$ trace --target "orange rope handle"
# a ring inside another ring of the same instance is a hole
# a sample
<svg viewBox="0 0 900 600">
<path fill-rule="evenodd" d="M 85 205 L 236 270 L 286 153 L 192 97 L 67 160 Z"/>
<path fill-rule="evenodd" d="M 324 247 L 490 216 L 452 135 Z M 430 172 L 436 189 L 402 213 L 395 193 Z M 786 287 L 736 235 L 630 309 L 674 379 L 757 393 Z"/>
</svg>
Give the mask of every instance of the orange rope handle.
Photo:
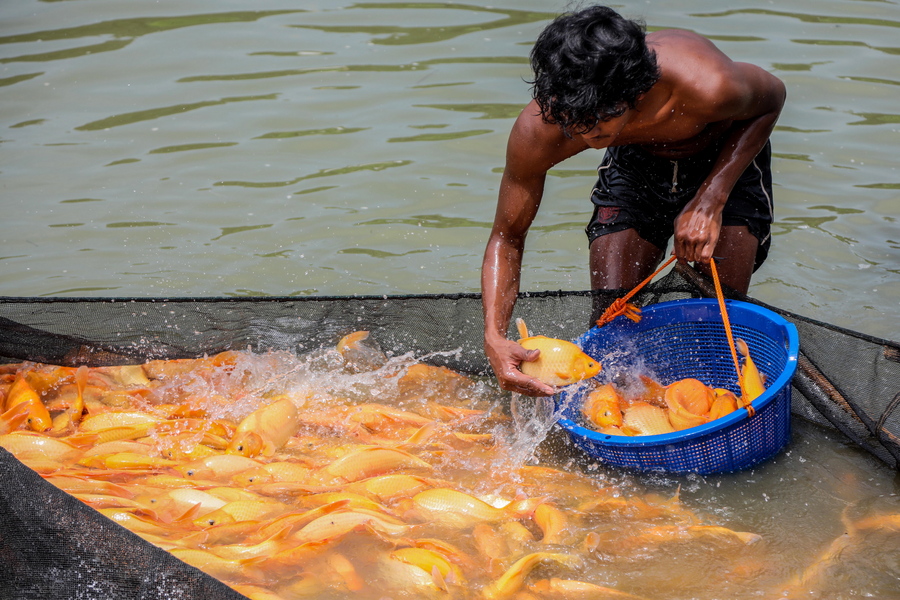
<svg viewBox="0 0 900 600">
<path fill-rule="evenodd" d="M 664 269 L 677 258 L 673 255 L 653 273 L 624 296 L 615 300 L 606 310 L 596 322 L 597 327 L 601 327 L 609 323 L 615 318 L 619 316 L 624 316 L 635 322 L 640 321 L 640 309 L 634 305 L 627 302 L 632 297 L 642 288 L 651 281 Z"/>
<path fill-rule="evenodd" d="M 712 257 L 710 260 L 710 269 L 712 274 L 716 292 L 717 299 L 722 317 L 726 335 L 735 368 L 737 373 L 737 377 L 742 399 L 746 397 L 746 392 L 741 374 L 740 363 L 738 357 L 731 327 L 724 300 L 724 297 L 717 271 L 715 261 Z M 748 402 L 745 407 L 750 417 L 754 416 L 755 410 Z"/>
</svg>

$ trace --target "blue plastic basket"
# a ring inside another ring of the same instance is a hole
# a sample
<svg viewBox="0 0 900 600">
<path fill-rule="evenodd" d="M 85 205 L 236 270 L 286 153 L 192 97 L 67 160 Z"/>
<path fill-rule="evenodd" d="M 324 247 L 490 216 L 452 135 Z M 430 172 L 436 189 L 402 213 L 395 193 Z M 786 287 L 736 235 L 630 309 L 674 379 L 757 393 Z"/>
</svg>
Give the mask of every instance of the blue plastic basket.
<svg viewBox="0 0 900 600">
<path fill-rule="evenodd" d="M 573 391 L 564 391 L 559 397 L 562 417 L 558 422 L 585 453 L 610 465 L 643 471 L 712 474 L 743 470 L 765 461 L 779 452 L 790 441 L 791 380 L 796 370 L 799 344 L 796 328 L 774 312 L 746 302 L 725 301 L 734 337 L 747 341 L 752 359 L 766 380 L 766 391 L 751 403 L 757 414 L 751 417 L 742 409 L 707 424 L 669 434 L 630 437 L 603 434 L 579 425 L 585 387 L 572 386 Z M 717 300 L 689 299 L 655 304 L 642 309 L 642 317 L 638 324 L 622 317 L 601 328 L 593 327 L 574 342 L 602 364 L 604 371 L 598 378 L 635 369 L 651 373 L 664 385 L 688 377 L 696 378 L 711 387 L 722 387 L 741 394 Z"/>
</svg>

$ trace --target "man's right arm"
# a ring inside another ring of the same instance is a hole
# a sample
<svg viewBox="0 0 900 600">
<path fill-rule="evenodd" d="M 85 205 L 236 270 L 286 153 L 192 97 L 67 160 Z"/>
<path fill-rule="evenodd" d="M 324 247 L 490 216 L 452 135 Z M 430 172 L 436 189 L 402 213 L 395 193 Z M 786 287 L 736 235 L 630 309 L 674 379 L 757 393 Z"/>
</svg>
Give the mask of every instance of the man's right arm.
<svg viewBox="0 0 900 600">
<path fill-rule="evenodd" d="M 527 351 L 517 343 L 507 339 L 507 330 L 519 289 L 522 261 L 526 236 L 540 206 L 547 170 L 557 163 L 587 147 L 564 136 L 555 125 L 544 124 L 533 101 L 521 114 L 514 125 L 508 141 L 506 160 L 494 222 L 482 264 L 482 287 L 485 328 L 485 351 L 502 389 L 534 396 L 553 395 L 554 388 L 522 373 L 518 367 L 523 360 L 535 360 L 538 351 Z"/>
</svg>

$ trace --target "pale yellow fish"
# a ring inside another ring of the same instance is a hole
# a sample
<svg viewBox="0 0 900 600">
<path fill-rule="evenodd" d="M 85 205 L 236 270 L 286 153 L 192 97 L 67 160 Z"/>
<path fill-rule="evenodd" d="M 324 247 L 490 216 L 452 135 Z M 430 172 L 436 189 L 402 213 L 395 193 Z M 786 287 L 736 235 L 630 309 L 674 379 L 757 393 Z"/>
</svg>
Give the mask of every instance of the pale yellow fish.
<svg viewBox="0 0 900 600">
<path fill-rule="evenodd" d="M 390 554 L 391 558 L 417 566 L 430 575 L 435 568 L 440 574 L 442 579 L 448 584 L 461 585 L 464 581 L 461 569 L 450 561 L 447 557 L 434 550 L 416 547 L 396 549 Z"/>
<path fill-rule="evenodd" d="M 291 536 L 292 540 L 302 543 L 325 541 L 341 537 L 352 531 L 368 528 L 377 532 L 391 536 L 402 535 L 411 528 L 399 520 L 389 516 L 360 509 L 356 509 L 351 511 L 341 512 L 325 515 L 315 519 L 304 526 L 296 533 Z"/>
<path fill-rule="evenodd" d="M 566 534 L 569 524 L 567 514 L 557 507 L 547 503 L 542 503 L 536 507 L 533 517 L 534 521 L 542 531 L 543 535 L 541 539 L 541 543 L 548 544 L 563 544 L 567 542 Z"/>
<path fill-rule="evenodd" d="M 21 460 L 36 459 L 44 459 L 64 464 L 72 463 L 78 460 L 84 452 L 84 450 L 59 439 L 48 437 L 35 432 L 16 431 L 0 436 L 0 445 Z"/>
<path fill-rule="evenodd" d="M 623 411 L 623 427 L 635 432 L 638 435 L 652 435 L 670 433 L 675 431 L 670 422 L 666 410 L 645 402 L 635 402 Z"/>
<path fill-rule="evenodd" d="M 297 433 L 301 424 L 297 407 L 290 397 L 285 397 L 256 410 L 243 419 L 236 429 L 231 442 L 225 452 L 251 457 L 261 454 L 265 456 L 270 456 L 284 445 L 290 437 Z M 254 442 L 257 438 L 261 441 L 261 445 Z"/>
<path fill-rule="evenodd" d="M 541 336 L 530 336 L 523 320 L 517 319 L 520 336 L 518 343 L 528 350 L 538 349 L 540 353 L 535 361 L 522 361 L 520 368 L 523 373 L 536 378 L 549 385 L 558 386 L 566 386 L 596 376 L 601 370 L 601 364 L 586 354 L 576 345 L 567 341 Z"/>
<path fill-rule="evenodd" d="M 224 579 L 243 578 L 246 568 L 250 565 L 261 562 L 263 558 L 257 557 L 247 559 L 231 560 L 220 557 L 210 552 L 197 549 L 174 548 L 170 552 L 173 556 L 193 566 L 218 579 Z"/>
<path fill-rule="evenodd" d="M 519 559 L 500 577 L 486 586 L 481 593 L 486 600 L 504 600 L 510 598 L 522 588 L 527 577 L 534 569 L 542 564 L 555 563 L 562 566 L 573 568 L 579 564 L 580 560 L 577 556 L 561 553 L 538 552 L 529 554 Z"/>
<path fill-rule="evenodd" d="M 261 466 L 262 462 L 240 455 L 223 454 L 206 457 L 174 468 L 187 477 L 195 477 L 199 479 L 216 479 L 227 480 L 243 471 Z"/>
<path fill-rule="evenodd" d="M 448 598 L 447 592 L 436 584 L 434 576 L 420 567 L 395 557 L 389 551 L 379 556 L 375 564 L 375 574 L 379 581 L 384 582 L 386 588 L 383 592 L 393 592 L 388 597 L 398 593 L 405 597 L 427 600 L 441 598 Z M 437 574 L 440 578 L 440 573 L 436 570 Z"/>
<path fill-rule="evenodd" d="M 121 452 L 129 452 L 143 454 L 150 456 L 160 456 L 155 446 L 148 443 L 131 440 L 117 440 L 108 442 L 99 442 L 86 450 L 83 455 L 83 458 L 87 458 L 100 455 L 109 455 Z"/>
<path fill-rule="evenodd" d="M 399 449 L 374 446 L 355 450 L 332 462 L 324 469 L 324 473 L 333 478 L 341 478 L 349 482 L 356 481 L 401 469 L 432 470 L 431 464 L 409 453 Z"/>
<path fill-rule="evenodd" d="M 148 518 L 137 516 L 127 509 L 117 508 L 102 508 L 97 511 L 133 532 L 140 533 L 148 533 L 164 537 L 168 536 L 171 532 L 170 529 Z"/>
<path fill-rule="evenodd" d="M 498 508 L 472 495 L 450 488 L 432 488 L 416 494 L 412 499 L 412 505 L 421 520 L 453 528 L 464 528 L 471 527 L 479 523 L 495 523 L 533 512 L 537 500 L 511 503 L 502 508 Z"/>
<path fill-rule="evenodd" d="M 199 505 L 204 513 L 211 512 L 218 509 L 228 503 L 226 501 L 205 491 L 197 489 L 176 488 L 169 491 L 166 496 L 174 502 L 184 511 L 195 505 Z"/>
<path fill-rule="evenodd" d="M 147 425 L 154 425 L 164 420 L 163 419 L 142 411 L 109 411 L 83 418 L 78 429 L 84 432 L 97 432 L 107 429 L 125 427 Z"/>
<path fill-rule="evenodd" d="M 377 476 L 354 483 L 349 489 L 355 490 L 365 494 L 373 496 L 380 501 L 389 501 L 404 497 L 410 497 L 423 490 L 433 486 L 434 482 L 420 477 L 403 473 L 390 474 Z"/>
</svg>

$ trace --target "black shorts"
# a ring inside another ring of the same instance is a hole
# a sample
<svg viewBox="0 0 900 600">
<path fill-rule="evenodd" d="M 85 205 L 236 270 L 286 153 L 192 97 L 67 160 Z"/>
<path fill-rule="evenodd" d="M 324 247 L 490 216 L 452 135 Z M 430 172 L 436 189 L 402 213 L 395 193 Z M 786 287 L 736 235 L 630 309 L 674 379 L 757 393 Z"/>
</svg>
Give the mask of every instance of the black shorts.
<svg viewBox="0 0 900 600">
<path fill-rule="evenodd" d="M 594 211 L 586 230 L 590 243 L 600 236 L 632 228 L 643 238 L 664 251 L 674 232 L 674 220 L 693 197 L 708 175 L 719 152 L 719 146 L 714 146 L 696 155 L 676 161 L 652 155 L 637 146 L 609 147 L 598 170 L 598 181 L 591 194 Z M 771 146 L 768 141 L 736 183 L 724 207 L 722 221 L 723 226 L 746 225 L 759 242 L 754 271 L 765 261 L 769 249 L 773 216 L 771 164 Z"/>
</svg>

